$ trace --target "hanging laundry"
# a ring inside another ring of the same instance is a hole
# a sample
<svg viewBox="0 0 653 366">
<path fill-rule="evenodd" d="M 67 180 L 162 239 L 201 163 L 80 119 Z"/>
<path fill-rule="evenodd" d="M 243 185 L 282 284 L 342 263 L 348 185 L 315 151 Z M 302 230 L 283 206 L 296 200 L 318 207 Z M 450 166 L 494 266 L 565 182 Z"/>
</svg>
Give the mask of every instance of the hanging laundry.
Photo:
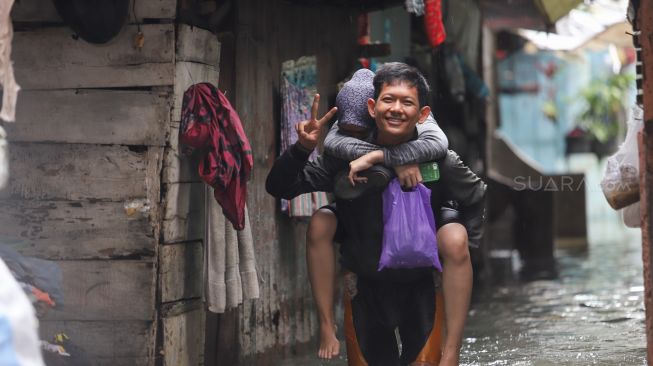
<svg viewBox="0 0 653 366">
<path fill-rule="evenodd" d="M 0 83 L 3 87 L 2 108 L 0 111 L 0 119 L 9 122 L 14 122 L 15 118 L 15 108 L 17 99 L 17 95 L 20 88 L 15 80 L 11 56 L 11 44 L 13 36 L 13 28 L 10 16 L 10 12 L 14 2 L 13 0 L 0 1 Z"/>
<path fill-rule="evenodd" d="M 316 94 L 317 76 L 317 62 L 315 56 L 310 56 L 284 62 L 282 66 L 281 88 L 282 100 L 281 139 L 281 151 L 285 151 L 298 140 L 295 127 L 298 122 L 309 119 L 314 95 Z M 301 195 L 289 201 L 281 199 L 281 210 L 292 217 L 310 217 L 314 211 L 327 204 L 328 200 L 325 192 L 314 192 Z M 308 159 L 313 159 L 318 156 L 315 150 Z"/>
<path fill-rule="evenodd" d="M 225 221 L 225 217 L 220 211 L 216 202 L 212 200 L 207 200 L 207 225 L 206 243 L 204 254 L 204 300 L 209 311 L 216 313 L 222 313 L 227 309 L 236 307 L 246 300 L 259 298 L 259 288 L 254 253 L 254 249 L 250 221 L 246 210 L 245 217 L 245 225 L 243 230 L 237 231 Z"/>
<path fill-rule="evenodd" d="M 446 33 L 442 18 L 442 12 L 441 8 L 442 4 L 442 0 L 425 0 L 425 8 L 424 23 L 428 39 L 431 47 L 435 48 L 444 42 L 446 38 Z"/>
<path fill-rule="evenodd" d="M 466 86 L 462 67 L 460 61 L 455 52 L 451 44 L 445 44 L 443 47 L 444 69 L 445 71 L 444 75 L 446 79 L 449 93 L 452 100 L 458 103 L 462 103 L 465 99 L 465 88 Z"/>
<path fill-rule="evenodd" d="M 406 11 L 413 14 L 417 16 L 421 16 L 424 15 L 425 9 L 425 7 L 424 0 L 405 0 L 405 5 Z"/>
<path fill-rule="evenodd" d="M 191 153 L 193 149 L 199 149 L 202 155 L 199 166 L 199 174 L 202 180 L 214 188 L 214 198 L 221 204 L 223 213 L 233 225 L 236 230 L 242 230 L 245 223 L 245 206 L 247 191 L 247 184 L 253 165 L 252 150 L 243 129 L 239 116 L 223 93 L 210 83 L 200 83 L 191 86 L 185 91 L 183 99 L 179 141 L 185 153 Z"/>
<path fill-rule="evenodd" d="M 457 59 L 461 66 L 465 82 L 465 89 L 467 93 L 471 95 L 475 98 L 479 100 L 483 100 L 489 97 L 489 89 L 481 77 L 465 62 L 463 57 L 460 53 L 456 53 Z"/>
</svg>

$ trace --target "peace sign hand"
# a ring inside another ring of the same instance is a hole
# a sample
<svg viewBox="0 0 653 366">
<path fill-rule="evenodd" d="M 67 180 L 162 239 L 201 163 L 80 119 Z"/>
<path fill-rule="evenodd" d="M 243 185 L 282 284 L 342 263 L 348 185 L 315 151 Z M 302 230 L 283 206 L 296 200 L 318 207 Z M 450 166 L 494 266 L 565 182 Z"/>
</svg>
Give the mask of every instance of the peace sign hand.
<svg viewBox="0 0 653 366">
<path fill-rule="evenodd" d="M 334 107 L 330 110 L 321 118 L 317 120 L 317 114 L 319 105 L 320 95 L 316 94 L 313 101 L 310 120 L 301 121 L 296 125 L 296 129 L 299 143 L 306 149 L 312 151 L 317 145 L 322 127 L 326 125 L 336 112 L 338 108 Z"/>
</svg>

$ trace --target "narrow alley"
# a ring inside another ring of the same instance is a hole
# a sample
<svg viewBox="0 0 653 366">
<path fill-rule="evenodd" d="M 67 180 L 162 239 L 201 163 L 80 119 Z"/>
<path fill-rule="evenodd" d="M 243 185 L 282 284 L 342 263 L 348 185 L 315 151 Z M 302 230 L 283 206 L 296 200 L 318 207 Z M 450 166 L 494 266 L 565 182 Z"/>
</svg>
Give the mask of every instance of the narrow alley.
<svg viewBox="0 0 653 366">
<path fill-rule="evenodd" d="M 646 341 L 644 331 L 643 282 L 642 275 L 641 242 L 638 231 L 624 229 L 614 217 L 607 220 L 601 220 L 589 225 L 591 242 L 589 252 L 583 253 L 557 252 L 560 279 L 552 281 L 537 281 L 529 283 L 514 282 L 501 286 L 477 287 L 466 329 L 461 356 L 461 365 L 469 366 L 506 365 L 514 366 L 581 365 L 646 365 Z M 288 360 L 282 366 L 347 365 L 345 357 L 330 361 L 320 361 L 313 354 Z"/>
</svg>

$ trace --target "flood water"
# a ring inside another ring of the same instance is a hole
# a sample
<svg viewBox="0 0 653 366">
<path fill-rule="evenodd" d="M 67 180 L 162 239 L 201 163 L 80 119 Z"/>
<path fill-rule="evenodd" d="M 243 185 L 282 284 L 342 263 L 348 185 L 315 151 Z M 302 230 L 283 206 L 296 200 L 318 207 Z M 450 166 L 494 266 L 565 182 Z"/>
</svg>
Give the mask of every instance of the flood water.
<svg viewBox="0 0 653 366">
<path fill-rule="evenodd" d="M 482 365 L 531 365 L 535 366 L 556 365 L 646 365 L 646 345 L 644 323 L 643 287 L 641 245 L 637 233 L 631 232 L 620 239 L 620 235 L 604 235 L 605 240 L 595 239 L 586 253 L 579 255 L 562 252 L 557 253 L 560 275 L 559 280 L 525 283 L 515 282 L 508 285 L 477 288 L 466 328 L 461 355 L 461 365 L 471 366 Z M 288 360 L 281 365 L 288 366 L 347 365 L 344 357 L 328 362 L 320 361 L 312 354 Z"/>
<path fill-rule="evenodd" d="M 462 354 L 463 365 L 646 365 L 646 345 L 644 323 L 642 262 L 640 241 L 629 239 L 624 242 L 606 241 L 593 243 L 588 253 L 580 256 L 559 252 L 560 279 L 555 281 L 541 281 L 484 289 L 472 308 L 466 329 Z"/>
</svg>

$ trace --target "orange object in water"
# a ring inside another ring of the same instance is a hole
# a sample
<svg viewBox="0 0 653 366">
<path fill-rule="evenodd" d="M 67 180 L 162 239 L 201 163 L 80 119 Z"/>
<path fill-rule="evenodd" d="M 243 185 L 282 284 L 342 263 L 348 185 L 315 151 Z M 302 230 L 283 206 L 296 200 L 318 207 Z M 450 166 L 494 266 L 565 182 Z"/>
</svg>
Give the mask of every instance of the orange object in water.
<svg viewBox="0 0 653 366">
<path fill-rule="evenodd" d="M 444 305 L 442 293 L 438 291 L 436 294 L 436 304 L 434 325 L 428 339 L 421 352 L 420 352 L 412 365 L 429 366 L 435 366 L 439 363 L 442 352 L 442 341 L 444 318 Z M 353 321 L 351 300 L 345 290 L 343 299 L 344 305 L 344 322 L 348 364 L 350 366 L 369 366 L 360 349 L 357 339 Z"/>
</svg>

